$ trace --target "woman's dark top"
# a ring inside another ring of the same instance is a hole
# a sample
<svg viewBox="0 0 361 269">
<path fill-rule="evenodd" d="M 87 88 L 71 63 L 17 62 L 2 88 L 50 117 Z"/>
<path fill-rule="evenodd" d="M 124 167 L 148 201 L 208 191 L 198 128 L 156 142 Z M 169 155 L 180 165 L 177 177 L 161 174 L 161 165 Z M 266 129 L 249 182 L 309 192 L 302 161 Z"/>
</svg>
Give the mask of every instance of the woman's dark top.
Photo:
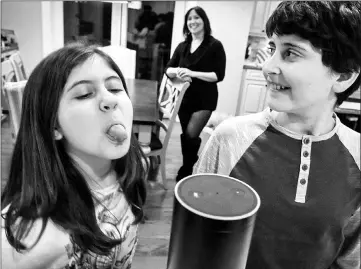
<svg viewBox="0 0 361 269">
<path fill-rule="evenodd" d="M 194 111 L 205 110 L 215 110 L 217 106 L 218 96 L 217 82 L 222 81 L 225 75 L 226 55 L 222 43 L 218 40 L 211 36 L 208 37 L 204 39 L 197 49 L 192 54 L 190 51 L 191 45 L 191 41 L 184 41 L 179 44 L 175 50 L 173 55 L 166 67 L 166 71 L 170 67 L 178 67 L 187 68 L 192 71 L 203 72 L 215 72 L 218 80 L 215 82 L 209 82 L 196 78 L 192 77 L 192 81 L 184 96 L 181 107 L 190 109 Z"/>
</svg>

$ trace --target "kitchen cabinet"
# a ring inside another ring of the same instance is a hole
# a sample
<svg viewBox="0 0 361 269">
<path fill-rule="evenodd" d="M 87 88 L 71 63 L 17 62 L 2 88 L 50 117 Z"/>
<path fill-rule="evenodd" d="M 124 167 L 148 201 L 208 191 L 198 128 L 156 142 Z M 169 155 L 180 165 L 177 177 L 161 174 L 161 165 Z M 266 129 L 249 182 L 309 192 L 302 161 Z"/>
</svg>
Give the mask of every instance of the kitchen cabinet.
<svg viewBox="0 0 361 269">
<path fill-rule="evenodd" d="M 250 30 L 250 35 L 259 36 L 266 36 L 265 29 L 266 24 L 268 19 L 281 1 L 256 1 L 255 7 L 253 12 L 251 25 Z"/>
<path fill-rule="evenodd" d="M 263 75 L 261 70 L 243 69 L 242 81 L 241 86 L 238 102 L 237 108 L 236 115 L 245 115 L 259 112 L 265 109 L 266 103 L 267 90 L 266 85 L 266 81 Z"/>
</svg>

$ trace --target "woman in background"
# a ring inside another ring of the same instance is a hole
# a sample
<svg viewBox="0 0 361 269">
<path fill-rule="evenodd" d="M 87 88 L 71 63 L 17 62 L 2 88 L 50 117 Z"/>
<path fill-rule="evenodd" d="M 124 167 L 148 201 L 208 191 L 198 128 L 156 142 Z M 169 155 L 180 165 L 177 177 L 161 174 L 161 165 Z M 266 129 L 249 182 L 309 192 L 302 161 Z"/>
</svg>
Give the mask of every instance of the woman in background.
<svg viewBox="0 0 361 269">
<path fill-rule="evenodd" d="M 64 268 L 70 269 L 81 268 L 129 268 L 134 254 L 137 241 L 137 225 L 143 217 L 143 206 L 146 196 L 144 163 L 144 156 L 132 131 L 133 110 L 122 73 L 110 57 L 95 48 L 81 45 L 69 45 L 52 53 L 39 63 L 30 76 L 24 91 L 21 122 L 11 162 L 10 175 L 1 199 L 2 205 L 2 266 L 7 269 Z"/>
<path fill-rule="evenodd" d="M 209 20 L 204 10 L 200 7 L 196 6 L 187 11 L 185 18 L 183 29 L 185 40 L 178 45 L 166 68 L 166 75 L 171 78 L 178 77 L 191 83 L 185 94 L 178 114 L 182 128 L 181 141 L 183 160 L 183 166 L 179 169 L 176 181 L 192 174 L 193 166 L 198 159 L 198 153 L 201 143 L 200 133 L 208 121 L 212 113 L 217 108 L 218 95 L 217 82 L 222 81 L 225 75 L 226 55 L 222 43 L 211 35 L 211 28 Z"/>
</svg>

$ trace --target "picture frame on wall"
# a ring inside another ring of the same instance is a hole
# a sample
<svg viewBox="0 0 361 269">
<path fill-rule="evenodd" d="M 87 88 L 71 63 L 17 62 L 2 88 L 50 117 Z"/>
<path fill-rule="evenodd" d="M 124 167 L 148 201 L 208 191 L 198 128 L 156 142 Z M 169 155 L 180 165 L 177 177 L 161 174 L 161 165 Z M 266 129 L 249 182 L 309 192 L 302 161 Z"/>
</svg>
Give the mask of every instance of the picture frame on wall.
<svg viewBox="0 0 361 269">
<path fill-rule="evenodd" d="M 12 50 L 18 50 L 19 48 L 17 38 L 15 34 L 14 30 L 6 29 L 1 29 L 1 52 L 4 52 Z"/>
</svg>

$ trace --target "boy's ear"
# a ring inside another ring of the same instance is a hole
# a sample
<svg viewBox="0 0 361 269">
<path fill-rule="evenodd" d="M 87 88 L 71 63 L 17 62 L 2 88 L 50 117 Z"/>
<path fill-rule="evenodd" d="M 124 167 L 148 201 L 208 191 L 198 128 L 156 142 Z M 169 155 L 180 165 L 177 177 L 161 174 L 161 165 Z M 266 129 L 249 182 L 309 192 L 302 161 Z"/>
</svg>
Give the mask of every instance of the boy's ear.
<svg viewBox="0 0 361 269">
<path fill-rule="evenodd" d="M 61 140 L 63 137 L 62 133 L 57 129 L 54 129 L 54 136 L 55 140 Z"/>
<path fill-rule="evenodd" d="M 357 72 L 343 73 L 342 73 L 332 87 L 332 89 L 335 93 L 339 93 L 343 92 L 349 88 L 355 81 L 360 74 L 360 71 Z"/>
</svg>

